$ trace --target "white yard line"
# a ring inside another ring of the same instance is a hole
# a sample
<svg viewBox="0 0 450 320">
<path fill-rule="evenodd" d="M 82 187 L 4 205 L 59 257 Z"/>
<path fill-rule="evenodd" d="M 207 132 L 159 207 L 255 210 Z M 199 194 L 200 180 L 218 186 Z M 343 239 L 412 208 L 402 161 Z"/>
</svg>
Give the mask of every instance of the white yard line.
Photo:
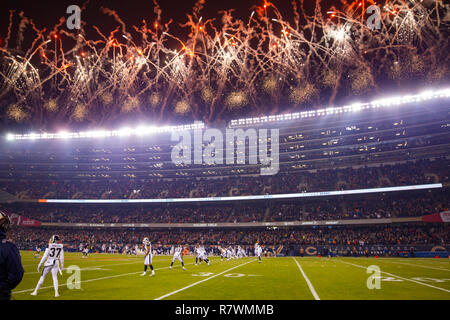
<svg viewBox="0 0 450 320">
<path fill-rule="evenodd" d="M 407 281 L 413 282 L 421 285 L 426 286 L 443 291 L 449 293 L 450 293 L 450 290 L 449 290 L 439 287 L 434 286 L 426 283 L 420 282 L 419 281 L 395 275 L 394 274 L 382 271 L 379 272 Z M 348 262 L 342 261 L 337 259 L 336 261 L 338 261 L 342 263 L 351 265 L 365 269 L 367 269 L 367 267 L 363 266 L 362 266 Z"/>
<path fill-rule="evenodd" d="M 320 299 L 312 284 L 308 278 L 307 277 L 297 260 L 293 257 L 293 258 L 297 265 L 299 269 L 307 283 L 310 290 L 315 299 L 316 300 L 320 300 Z"/>
<path fill-rule="evenodd" d="M 255 259 L 239 265 L 212 276 L 182 288 L 171 292 L 165 295 L 159 297 L 153 300 L 161 300 L 172 295 L 185 290 L 199 284 L 207 281 L 220 275 L 225 273 L 242 266 L 255 261 L 257 260 Z"/>
<path fill-rule="evenodd" d="M 96 271 L 94 270 L 82 270 L 84 269 L 97 268 L 109 266 L 118 266 L 127 265 L 131 264 L 142 263 L 144 257 L 142 255 L 142 260 L 141 257 L 140 257 L 133 259 L 126 259 L 118 261 L 117 262 L 119 263 L 111 264 L 95 266 L 85 266 L 81 268 L 81 271 Z M 25 272 L 25 275 L 41 273 L 42 271 L 38 272 Z M 81 260 L 81 262 L 82 262 L 102 261 L 100 260 Z M 120 263 L 122 261 L 132 261 L 134 262 L 124 263 Z M 40 263 L 38 263 L 31 265 L 27 265 L 30 266 L 35 266 L 35 267 Z M 164 259 L 161 261 L 170 261 L 170 259 Z M 160 256 L 153 256 L 156 257 L 162 257 Z M 68 260 L 64 261 L 67 262 L 67 261 Z"/>
<path fill-rule="evenodd" d="M 430 269 L 442 271 L 450 271 L 450 269 L 439 268 L 428 266 L 421 265 L 409 263 L 403 262 L 394 261 L 382 260 L 382 261 L 390 263 L 393 263 L 407 265 Z"/>
<path fill-rule="evenodd" d="M 114 278 L 130 275 L 142 273 L 142 270 L 137 272 L 128 273 L 116 275 L 93 279 L 84 280 L 77 282 L 73 282 L 72 284 L 91 282 L 96 281 Z M 27 292 L 34 291 L 34 288 L 30 289 L 29 289 L 18 291 L 13 291 L 12 294 L 23 293 Z M 41 287 L 39 290 L 51 288 L 53 288 L 53 286 L 49 286 L 45 287 Z M 160 268 L 156 268 L 153 270 L 158 270 L 167 269 L 170 267 L 164 267 Z M 66 286 L 66 283 L 62 284 L 60 284 L 59 287 Z M 178 268 L 182 266 L 180 266 L 176 266 L 172 268 Z M 194 263 L 190 263 L 188 264 L 184 264 L 187 265 L 191 265 Z"/>
<path fill-rule="evenodd" d="M 86 269 L 95 268 L 99 268 L 109 266 L 118 266 L 127 265 L 131 264 L 142 263 L 142 261 L 133 261 L 135 262 L 125 263 L 120 263 L 104 265 L 94 266 L 84 266 L 79 269 L 82 271 L 96 271 L 94 270 L 84 270 Z M 25 272 L 24 276 L 25 275 L 35 274 L 39 273 L 39 275 L 42 271 L 38 272 Z"/>
</svg>

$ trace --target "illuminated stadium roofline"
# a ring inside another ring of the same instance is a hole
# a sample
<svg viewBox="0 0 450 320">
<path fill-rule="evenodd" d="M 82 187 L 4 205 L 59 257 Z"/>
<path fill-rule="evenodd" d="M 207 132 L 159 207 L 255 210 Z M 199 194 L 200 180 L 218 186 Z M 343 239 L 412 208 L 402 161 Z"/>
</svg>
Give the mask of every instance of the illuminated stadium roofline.
<svg viewBox="0 0 450 320">
<path fill-rule="evenodd" d="M 341 107 L 332 107 L 321 109 L 285 114 L 274 115 L 251 118 L 244 118 L 230 121 L 230 127 L 244 126 L 258 124 L 273 122 L 296 120 L 296 119 L 309 118 L 319 116 L 325 116 L 344 113 L 360 111 L 366 109 L 374 109 L 382 107 L 387 107 L 410 103 L 442 98 L 446 98 L 450 97 L 450 88 L 446 88 L 446 89 L 432 90 L 425 91 L 419 94 L 392 97 L 374 100 L 366 103 L 356 103 Z"/>
<path fill-rule="evenodd" d="M 110 137 L 142 136 L 161 133 L 199 129 L 206 127 L 202 121 L 197 121 L 192 124 L 175 126 L 165 126 L 161 127 L 151 126 L 139 126 L 133 129 L 128 127 L 117 130 L 110 131 L 104 130 L 97 130 L 81 132 L 70 132 L 62 131 L 58 133 L 46 133 L 46 132 L 38 134 L 34 133 L 26 134 L 7 134 L 6 139 L 9 141 L 16 140 L 59 139 L 95 138 Z"/>
<path fill-rule="evenodd" d="M 318 192 L 298 193 L 267 195 L 245 196 L 215 197 L 191 198 L 180 198 L 158 199 L 39 199 L 38 203 L 82 203 L 86 204 L 99 203 L 170 203 L 201 202 L 228 201 L 251 200 L 277 199 L 298 198 L 345 195 L 371 193 L 420 190 L 436 188 L 443 188 L 441 183 L 436 184 L 431 184 L 415 185 L 391 187 L 346 190 L 340 191 L 328 191 Z"/>
<path fill-rule="evenodd" d="M 428 90 L 416 95 L 409 95 L 385 98 L 375 100 L 365 103 L 356 103 L 341 107 L 333 107 L 315 110 L 285 114 L 265 116 L 252 118 L 246 118 L 230 121 L 229 128 L 233 127 L 273 122 L 294 120 L 298 119 L 360 111 L 366 109 L 373 109 L 429 100 L 450 97 L 450 88 L 444 89 Z M 58 139 L 91 138 L 137 136 L 142 136 L 160 133 L 199 129 L 203 129 L 206 125 L 202 122 L 194 122 L 193 124 L 174 126 L 165 126 L 161 127 L 149 126 L 139 126 L 133 129 L 129 128 L 124 128 L 117 130 L 110 131 L 104 130 L 97 130 L 82 132 L 70 132 L 62 131 L 58 133 L 45 133 L 15 134 L 9 133 L 5 136 L 8 141 L 19 140 Z"/>
</svg>

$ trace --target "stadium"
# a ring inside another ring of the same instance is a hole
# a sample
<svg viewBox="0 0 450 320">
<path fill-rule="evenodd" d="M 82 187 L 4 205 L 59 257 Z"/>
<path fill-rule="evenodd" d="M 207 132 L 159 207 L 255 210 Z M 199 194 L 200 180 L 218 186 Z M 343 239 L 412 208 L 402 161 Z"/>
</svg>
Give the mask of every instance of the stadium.
<svg viewBox="0 0 450 320">
<path fill-rule="evenodd" d="M 347 103 L 318 104 L 305 100 L 292 108 L 252 113 L 236 107 L 250 96 L 233 105 L 237 92 L 232 93 L 223 101 L 229 108 L 204 117 L 170 116 L 161 111 L 164 121 L 141 121 L 139 112 L 126 113 L 106 126 L 96 118 L 85 126 L 83 121 L 64 126 L 61 116 L 55 114 L 56 127 L 43 126 L 32 110 L 26 122 L 16 121 L 21 112 L 6 120 L 0 155 L 0 210 L 9 216 L 12 225 L 7 235 L 20 251 L 24 271 L 23 281 L 11 292 L 15 300 L 69 299 L 76 300 L 379 300 L 450 300 L 450 213 L 449 209 L 450 125 L 450 90 L 444 79 L 434 86 L 382 92 L 375 96 L 346 94 Z M 36 268 L 56 234 L 64 247 L 64 268 L 60 270 L 57 299 L 49 276 L 36 295 L 32 295 L 43 271 Z M 42 83 L 44 93 L 65 85 L 64 71 L 58 70 L 53 88 Z M 19 100 L 25 95 L 17 92 L 26 85 L 15 79 L 19 88 L 11 89 L 6 99 Z M 142 277 L 144 255 L 151 260 Z M 70 91 L 70 95 L 82 100 L 84 93 Z M 133 108 L 125 99 L 122 106 Z M 75 115 L 85 115 L 75 107 Z M 4 88 L 15 85 L 5 81 Z M 35 99 L 32 92 L 25 99 Z"/>
</svg>

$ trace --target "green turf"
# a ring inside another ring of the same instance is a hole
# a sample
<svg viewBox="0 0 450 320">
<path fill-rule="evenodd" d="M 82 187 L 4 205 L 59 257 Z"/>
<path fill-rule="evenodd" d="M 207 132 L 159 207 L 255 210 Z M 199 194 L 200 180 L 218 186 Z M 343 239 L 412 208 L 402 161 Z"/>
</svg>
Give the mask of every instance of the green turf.
<svg viewBox="0 0 450 320">
<path fill-rule="evenodd" d="M 169 270 L 171 256 L 157 256 L 152 259 L 157 276 L 140 276 L 143 270 L 143 258 L 134 256 L 103 254 L 92 254 L 87 258 L 81 258 L 81 253 L 66 253 L 65 269 L 73 264 L 81 268 L 81 289 L 68 289 L 66 282 L 71 275 L 64 270 L 63 275 L 59 276 L 60 298 L 54 298 L 53 280 L 49 274 L 37 296 L 30 296 L 41 274 L 36 271 L 39 259 L 34 258 L 34 252 L 21 251 L 25 274 L 22 282 L 13 292 L 13 299 L 74 299 L 88 300 L 111 299 L 196 299 L 203 300 L 232 299 L 239 300 L 314 299 L 313 290 L 320 299 L 432 299 L 450 300 L 450 259 L 366 258 L 333 258 L 303 257 L 263 258 L 263 262 L 259 264 L 255 258 L 246 258 L 223 261 L 216 257 L 212 257 L 210 266 L 203 264 L 194 266 L 195 258 L 190 256 L 185 257 L 186 271 L 182 270 L 179 261 L 175 262 L 173 270 Z M 381 288 L 369 290 L 366 284 L 369 275 L 365 269 L 371 265 L 378 265 L 382 271 Z M 312 288 L 307 283 L 295 259 L 310 282 Z"/>
</svg>

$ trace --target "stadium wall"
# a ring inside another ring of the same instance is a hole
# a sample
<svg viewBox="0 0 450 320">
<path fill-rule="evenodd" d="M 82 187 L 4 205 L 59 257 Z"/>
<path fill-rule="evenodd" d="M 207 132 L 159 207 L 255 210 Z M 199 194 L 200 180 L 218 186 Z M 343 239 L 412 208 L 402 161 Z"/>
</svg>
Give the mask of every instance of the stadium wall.
<svg viewBox="0 0 450 320">
<path fill-rule="evenodd" d="M 47 227 L 58 227 L 81 228 L 152 228 L 156 229 L 173 228 L 234 228 L 269 227 L 299 227 L 303 226 L 307 227 L 312 226 L 354 225 L 388 224 L 398 223 L 422 222 L 421 217 L 408 217 L 406 218 L 396 218 L 374 219 L 360 219 L 338 220 L 316 221 L 307 221 L 253 222 L 231 223 L 56 223 L 42 222 L 40 226 Z"/>
</svg>

